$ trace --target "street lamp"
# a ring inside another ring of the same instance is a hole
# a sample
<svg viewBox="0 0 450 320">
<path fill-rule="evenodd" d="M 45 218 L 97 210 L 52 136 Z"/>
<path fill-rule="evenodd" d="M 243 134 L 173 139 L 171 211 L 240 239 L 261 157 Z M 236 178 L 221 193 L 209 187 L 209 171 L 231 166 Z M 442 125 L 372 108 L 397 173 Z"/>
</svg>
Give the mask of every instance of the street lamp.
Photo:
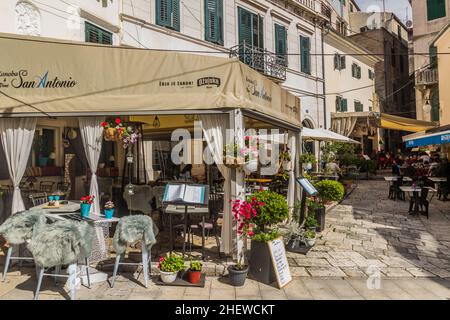
<svg viewBox="0 0 450 320">
<path fill-rule="evenodd" d="M 432 106 L 430 104 L 429 99 L 426 99 L 426 101 L 423 107 L 423 111 L 426 113 L 430 113 L 430 112 L 432 108 Z"/>
</svg>

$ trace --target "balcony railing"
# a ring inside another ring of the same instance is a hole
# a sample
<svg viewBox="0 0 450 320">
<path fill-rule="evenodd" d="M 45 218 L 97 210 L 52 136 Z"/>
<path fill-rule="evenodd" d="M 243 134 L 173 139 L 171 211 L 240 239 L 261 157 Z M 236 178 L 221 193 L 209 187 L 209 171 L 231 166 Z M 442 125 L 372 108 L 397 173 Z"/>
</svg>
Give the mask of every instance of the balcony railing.
<svg viewBox="0 0 450 320">
<path fill-rule="evenodd" d="M 230 57 L 238 57 L 241 61 L 249 66 L 255 70 L 279 82 L 282 82 L 286 80 L 286 76 L 287 62 L 286 56 L 280 56 L 266 50 L 248 44 L 244 42 L 244 43 L 234 47 L 230 48 Z"/>
<path fill-rule="evenodd" d="M 438 78 L 438 71 L 435 67 L 430 69 L 425 69 L 418 71 L 416 78 L 416 85 L 430 85 L 437 84 L 439 79 Z"/>
<path fill-rule="evenodd" d="M 312 11 L 316 11 L 316 0 L 294 0 L 294 2 L 296 2 L 303 6 L 308 8 L 312 10 Z"/>
</svg>

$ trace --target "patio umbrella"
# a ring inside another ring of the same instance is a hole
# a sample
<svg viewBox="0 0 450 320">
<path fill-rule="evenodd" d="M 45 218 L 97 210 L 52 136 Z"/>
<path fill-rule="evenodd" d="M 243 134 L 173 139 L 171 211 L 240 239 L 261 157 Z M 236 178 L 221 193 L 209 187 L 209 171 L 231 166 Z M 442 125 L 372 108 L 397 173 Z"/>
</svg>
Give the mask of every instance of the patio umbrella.
<svg viewBox="0 0 450 320">
<path fill-rule="evenodd" d="M 303 139 L 306 140 L 327 141 L 332 142 L 339 142 L 357 144 L 361 144 L 361 143 L 357 141 L 336 133 L 332 131 L 320 128 L 316 129 L 303 128 L 301 134 Z"/>
</svg>

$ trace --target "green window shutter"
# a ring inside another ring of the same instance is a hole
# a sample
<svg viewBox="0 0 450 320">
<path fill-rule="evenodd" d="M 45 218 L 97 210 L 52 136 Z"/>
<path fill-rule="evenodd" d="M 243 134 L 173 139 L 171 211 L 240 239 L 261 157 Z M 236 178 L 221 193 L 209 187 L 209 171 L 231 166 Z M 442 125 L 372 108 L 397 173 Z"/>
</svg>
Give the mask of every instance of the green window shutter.
<svg viewBox="0 0 450 320">
<path fill-rule="evenodd" d="M 309 74 L 311 73 L 310 58 L 310 39 L 311 38 L 307 37 L 300 36 L 301 66 L 301 71 L 305 73 Z"/>
<path fill-rule="evenodd" d="M 356 101 L 354 103 L 355 112 L 363 112 L 363 105 L 360 103 L 362 102 Z"/>
<path fill-rule="evenodd" d="M 340 59 L 340 68 L 341 70 L 346 68 L 346 58 L 345 56 L 341 56 Z"/>
<path fill-rule="evenodd" d="M 239 22 L 238 26 L 239 32 L 239 44 L 243 44 L 244 42 L 248 45 L 253 45 L 252 30 L 252 17 L 251 13 L 245 10 L 246 9 L 239 8 L 238 12 L 239 18 Z"/>
<path fill-rule="evenodd" d="M 358 66 L 357 71 L 357 78 L 360 79 L 361 79 L 361 67 Z"/>
<path fill-rule="evenodd" d="M 112 45 L 112 33 L 109 32 L 95 26 L 87 22 L 85 22 L 85 40 L 86 42 L 97 43 L 101 44 Z"/>
<path fill-rule="evenodd" d="M 223 0 L 205 0 L 205 39 L 208 41 L 220 44 L 223 44 Z"/>
<path fill-rule="evenodd" d="M 335 101 L 336 112 L 340 112 L 342 111 L 341 108 L 341 97 L 337 96 L 336 97 L 336 103 Z"/>
<path fill-rule="evenodd" d="M 347 99 L 341 99 L 341 111 L 343 112 L 347 112 L 348 108 L 347 110 Z"/>
<path fill-rule="evenodd" d="M 427 0 L 427 17 L 428 21 L 429 21 L 441 18 L 446 16 L 446 1 L 444 0 Z"/>
<path fill-rule="evenodd" d="M 437 54 L 437 47 L 435 46 L 430 46 L 429 49 L 429 55 L 430 67 L 433 68 L 437 68 L 438 59 Z"/>
<path fill-rule="evenodd" d="M 334 67 L 335 71 L 336 69 L 340 70 L 339 66 L 340 60 L 339 54 L 335 54 L 334 57 Z"/>
<path fill-rule="evenodd" d="M 161 26 L 168 27 L 172 27 L 171 20 L 172 4 L 172 0 L 156 0 L 156 23 Z"/>
<path fill-rule="evenodd" d="M 264 48 L 264 28 L 263 30 L 264 24 L 264 20 L 262 16 L 258 16 L 258 37 L 257 46 L 262 49 Z"/>
<path fill-rule="evenodd" d="M 175 31 L 180 31 L 180 0 L 172 0 L 172 26 L 171 24 L 172 29 L 177 30 Z"/>
<path fill-rule="evenodd" d="M 283 26 L 276 24 L 275 25 L 275 53 L 280 56 L 278 56 L 279 62 L 284 65 L 287 65 L 287 55 L 286 57 L 287 50 L 286 41 L 287 35 L 286 28 Z"/>
</svg>

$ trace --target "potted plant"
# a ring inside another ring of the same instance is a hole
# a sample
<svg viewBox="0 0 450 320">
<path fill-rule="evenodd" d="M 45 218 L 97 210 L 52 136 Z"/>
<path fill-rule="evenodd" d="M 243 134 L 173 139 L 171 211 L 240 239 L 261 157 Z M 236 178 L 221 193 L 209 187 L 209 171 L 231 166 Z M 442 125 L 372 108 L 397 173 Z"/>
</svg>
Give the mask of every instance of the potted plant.
<svg viewBox="0 0 450 320">
<path fill-rule="evenodd" d="M 228 268 L 230 283 L 234 286 L 244 286 L 249 268 L 249 266 L 245 264 L 245 259 L 247 243 L 247 239 L 252 237 L 254 234 L 252 221 L 257 215 L 256 207 L 264 204 L 260 203 L 256 203 L 256 198 L 249 202 L 238 199 L 231 202 L 233 216 L 237 222 L 238 227 L 237 232 L 240 239 L 244 241 L 243 249 L 238 256 L 237 264 L 228 266 Z"/>
<path fill-rule="evenodd" d="M 285 241 L 287 248 L 293 251 L 297 251 L 301 244 L 301 240 L 304 233 L 300 225 L 297 221 L 293 220 L 290 224 L 287 225 L 287 229 L 283 232 L 283 237 Z"/>
<path fill-rule="evenodd" d="M 306 230 L 305 235 L 305 244 L 309 247 L 310 247 L 314 246 L 316 239 L 316 233 L 315 231 L 310 229 L 311 230 Z"/>
<path fill-rule="evenodd" d="M 309 153 L 304 153 L 300 155 L 299 160 L 300 164 L 306 168 L 308 170 L 312 170 L 312 166 L 317 162 L 315 157 L 313 154 Z"/>
<path fill-rule="evenodd" d="M 254 236 L 251 238 L 250 265 L 249 273 L 257 280 L 270 285 L 275 279 L 275 277 L 269 250 L 268 242 L 278 238 L 281 236 L 280 232 L 273 226 L 286 220 L 289 216 L 288 206 L 285 197 L 273 191 L 259 191 L 250 196 L 255 205 L 257 213 L 251 222 L 255 224 Z"/>
<path fill-rule="evenodd" d="M 108 121 L 102 122 L 101 126 L 104 128 L 104 139 L 108 141 L 122 141 L 124 149 L 128 148 L 129 144 L 135 144 L 141 136 L 141 135 L 137 129 L 130 126 L 125 126 L 120 118 L 117 118 L 113 121 Z"/>
<path fill-rule="evenodd" d="M 196 284 L 200 282 L 201 277 L 202 263 L 199 261 L 190 261 L 190 268 L 189 268 L 187 276 L 188 276 L 188 281 L 193 284 Z"/>
<path fill-rule="evenodd" d="M 287 146 L 280 154 L 280 161 L 283 169 L 287 171 L 291 171 L 293 170 L 292 159 L 291 153 L 289 148 Z"/>
<path fill-rule="evenodd" d="M 115 206 L 113 202 L 111 201 L 107 201 L 104 206 L 104 214 L 106 219 L 111 219 L 113 217 L 115 209 Z"/>
<path fill-rule="evenodd" d="M 160 257 L 158 265 L 160 272 L 161 280 L 165 283 L 173 283 L 176 279 L 179 271 L 184 270 L 184 260 L 182 256 L 175 254 L 168 254 L 164 257 Z"/>
<path fill-rule="evenodd" d="M 311 229 L 315 230 L 319 232 L 323 231 L 325 227 L 325 217 L 326 211 L 323 202 L 320 197 L 311 197 L 307 199 L 308 216 L 305 221 L 305 226 L 307 229 Z"/>
<path fill-rule="evenodd" d="M 316 183 L 315 184 L 315 188 L 316 188 L 323 203 L 326 204 L 333 201 L 339 201 L 343 199 L 345 192 L 344 187 L 340 182 L 332 180 L 323 180 Z"/>
<path fill-rule="evenodd" d="M 245 160 L 243 156 L 241 156 L 240 152 L 240 148 L 236 143 L 232 143 L 224 146 L 223 155 L 223 161 L 225 166 L 232 168 L 237 168 L 243 165 Z"/>
<path fill-rule="evenodd" d="M 92 195 L 88 195 L 84 197 L 83 197 L 79 200 L 81 200 L 80 206 L 81 216 L 86 218 L 89 217 L 90 210 L 94 200 L 94 196 Z"/>
</svg>

